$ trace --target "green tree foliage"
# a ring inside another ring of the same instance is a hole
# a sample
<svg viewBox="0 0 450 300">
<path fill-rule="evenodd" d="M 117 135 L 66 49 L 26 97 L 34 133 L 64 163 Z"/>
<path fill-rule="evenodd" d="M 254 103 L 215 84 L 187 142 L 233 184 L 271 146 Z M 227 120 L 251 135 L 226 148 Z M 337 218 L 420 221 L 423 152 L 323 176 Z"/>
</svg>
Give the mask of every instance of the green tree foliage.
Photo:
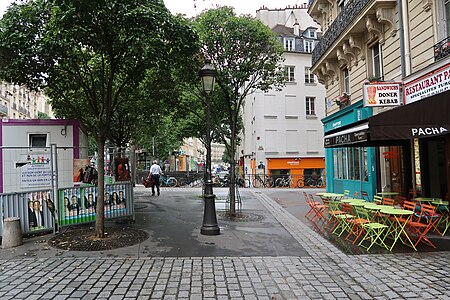
<svg viewBox="0 0 450 300">
<path fill-rule="evenodd" d="M 242 127 L 241 110 L 246 96 L 257 90 L 267 91 L 272 88 L 282 86 L 284 79 L 284 73 L 280 63 L 282 59 L 283 50 L 276 37 L 269 28 L 259 21 L 248 15 L 237 16 L 231 7 L 221 7 L 203 12 L 195 19 L 195 25 L 199 35 L 201 47 L 201 52 L 205 60 L 211 62 L 218 72 L 216 82 L 218 87 L 214 93 L 213 105 L 217 105 L 214 117 L 221 119 L 221 125 L 217 129 L 229 154 L 231 166 L 230 197 L 230 215 L 235 215 L 235 191 L 234 187 L 235 179 L 236 152 L 238 143 L 238 136 Z"/>
<path fill-rule="evenodd" d="M 65 1 L 35 0 L 12 5 L 5 14 L 0 22 L 0 75 L 3 79 L 36 88 L 45 88 L 46 93 L 50 96 L 53 109 L 59 117 L 76 118 L 94 135 L 98 146 L 99 162 L 99 196 L 97 204 L 96 234 L 100 237 L 104 236 L 103 198 L 104 190 L 104 145 L 113 124 L 120 127 L 121 116 L 117 116 L 118 111 L 124 112 L 139 101 L 137 97 L 126 94 L 138 88 L 152 70 L 175 67 L 184 63 L 196 50 L 196 35 L 184 18 L 172 16 L 161 0 L 98 0 L 71 0 Z M 138 114 L 145 114 L 141 109 Z"/>
</svg>

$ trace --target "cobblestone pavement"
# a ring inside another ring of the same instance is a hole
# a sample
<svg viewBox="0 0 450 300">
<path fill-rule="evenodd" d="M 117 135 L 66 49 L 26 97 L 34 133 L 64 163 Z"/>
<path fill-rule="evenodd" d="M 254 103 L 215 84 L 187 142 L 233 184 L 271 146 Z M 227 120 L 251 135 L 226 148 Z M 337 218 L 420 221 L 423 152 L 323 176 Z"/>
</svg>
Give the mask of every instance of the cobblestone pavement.
<svg viewBox="0 0 450 300">
<path fill-rule="evenodd" d="M 35 258 L 0 260 L 0 299 L 266 299 L 450 299 L 450 253 L 444 252 L 428 253 L 377 255 L 361 255 L 353 256 L 344 254 L 325 239 L 312 230 L 263 193 L 255 191 L 255 196 L 308 252 L 309 256 L 305 257 L 286 256 L 280 257 L 197 257 L 172 258 L 162 257 L 141 258 L 75 257 Z"/>
</svg>

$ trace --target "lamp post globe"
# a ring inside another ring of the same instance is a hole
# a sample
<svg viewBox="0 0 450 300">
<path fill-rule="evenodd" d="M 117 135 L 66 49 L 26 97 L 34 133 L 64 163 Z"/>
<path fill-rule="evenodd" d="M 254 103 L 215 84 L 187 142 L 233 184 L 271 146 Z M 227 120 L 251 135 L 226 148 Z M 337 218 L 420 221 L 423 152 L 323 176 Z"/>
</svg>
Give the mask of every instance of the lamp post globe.
<svg viewBox="0 0 450 300">
<path fill-rule="evenodd" d="M 211 107 L 210 96 L 214 90 L 214 86 L 216 73 L 215 69 L 208 63 L 199 71 L 199 76 L 201 79 L 203 93 L 206 95 L 206 152 L 206 166 L 204 169 L 205 174 L 204 205 L 203 223 L 200 232 L 204 235 L 220 235 L 220 229 L 217 223 L 215 204 L 215 196 L 213 193 L 213 185 L 211 175 L 211 138 L 212 140 L 211 131 Z"/>
</svg>

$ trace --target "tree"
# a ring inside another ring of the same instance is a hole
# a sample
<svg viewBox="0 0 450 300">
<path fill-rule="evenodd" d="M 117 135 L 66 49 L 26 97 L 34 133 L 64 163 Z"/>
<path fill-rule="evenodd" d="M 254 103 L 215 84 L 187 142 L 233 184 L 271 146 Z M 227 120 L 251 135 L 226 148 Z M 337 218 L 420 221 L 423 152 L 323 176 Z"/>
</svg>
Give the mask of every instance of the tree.
<svg viewBox="0 0 450 300">
<path fill-rule="evenodd" d="M 150 71 L 180 65 L 196 51 L 197 37 L 185 19 L 171 15 L 161 0 L 124 0 L 106 1 L 78 0 L 64 1 L 36 0 L 12 5 L 5 14 L 0 23 L 0 75 L 3 79 L 36 88 L 43 88 L 50 97 L 52 106 L 58 117 L 77 118 L 95 137 L 98 147 L 99 174 L 96 231 L 97 237 L 104 237 L 104 213 L 103 209 L 104 181 L 104 146 L 114 117 L 125 101 L 131 105 L 136 99 L 124 96 L 127 91 L 138 88 Z"/>
<path fill-rule="evenodd" d="M 235 178 L 236 154 L 238 143 L 238 138 L 241 128 L 241 110 L 246 96 L 257 90 L 266 91 L 274 87 L 281 87 L 284 81 L 284 73 L 279 64 L 282 60 L 283 49 L 270 29 L 261 22 L 248 15 L 236 16 L 233 9 L 229 7 L 221 7 L 203 12 L 195 19 L 195 25 L 200 38 L 201 52 L 205 60 L 213 64 L 217 71 L 216 81 L 218 88 L 214 93 L 213 97 L 225 108 L 223 116 L 222 125 L 217 129 L 230 157 L 231 170 L 230 193 L 230 215 L 235 216 Z"/>
</svg>

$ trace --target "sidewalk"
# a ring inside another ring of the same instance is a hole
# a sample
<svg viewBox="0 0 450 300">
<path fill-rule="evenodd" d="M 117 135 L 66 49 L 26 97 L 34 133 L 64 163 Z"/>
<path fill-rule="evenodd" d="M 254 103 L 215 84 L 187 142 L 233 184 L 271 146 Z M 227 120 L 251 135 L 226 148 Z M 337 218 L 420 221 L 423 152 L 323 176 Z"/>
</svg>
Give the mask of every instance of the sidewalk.
<svg viewBox="0 0 450 300">
<path fill-rule="evenodd" d="M 151 197 L 148 190 L 136 187 L 136 227 L 149 231 L 150 238 L 138 246 L 99 252 L 67 252 L 50 248 L 43 242 L 52 236 L 37 237 L 14 250 L 0 250 L 0 299 L 150 299 L 406 299 L 450 299 L 449 252 L 373 255 L 346 255 L 278 204 L 277 198 L 295 200 L 298 194 L 299 206 L 303 205 L 300 191 L 279 190 L 273 200 L 267 194 L 269 190 L 241 190 L 244 211 L 261 220 L 245 222 L 227 222 L 218 217 L 222 235 L 211 237 L 199 235 L 203 211 L 202 201 L 199 197 L 201 189 L 164 189 L 160 197 Z M 219 207 L 226 198 L 227 189 L 215 189 Z"/>
</svg>

